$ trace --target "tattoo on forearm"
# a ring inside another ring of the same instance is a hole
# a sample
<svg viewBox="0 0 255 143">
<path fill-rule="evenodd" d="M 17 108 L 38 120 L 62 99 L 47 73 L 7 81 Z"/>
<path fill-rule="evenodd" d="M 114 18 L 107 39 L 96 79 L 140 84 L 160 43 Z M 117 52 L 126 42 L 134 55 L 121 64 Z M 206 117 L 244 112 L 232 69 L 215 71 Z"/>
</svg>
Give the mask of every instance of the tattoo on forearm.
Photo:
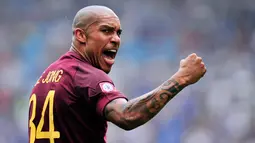
<svg viewBox="0 0 255 143">
<path fill-rule="evenodd" d="M 167 103 L 170 99 L 171 99 L 179 92 L 184 88 L 183 86 L 179 85 L 179 83 L 174 80 L 168 80 L 154 91 L 143 96 L 137 98 L 129 102 L 127 108 L 123 111 L 125 112 L 132 116 L 133 120 L 135 120 L 135 116 L 136 117 L 140 119 L 137 119 L 138 124 L 142 124 L 146 122 L 156 115 Z"/>
<path fill-rule="evenodd" d="M 145 123 L 155 116 L 167 103 L 170 99 L 171 99 L 185 87 L 180 85 L 179 84 L 179 83 L 172 79 L 167 81 L 157 88 L 151 92 L 148 93 L 144 95 L 129 101 L 123 107 L 122 104 L 117 104 L 118 100 L 111 102 L 110 107 L 106 110 L 105 111 L 105 115 L 109 120 L 113 121 L 118 124 L 116 125 L 123 126 L 129 128 L 134 128 L 139 126 Z"/>
<path fill-rule="evenodd" d="M 167 81 L 159 88 L 162 89 L 155 92 L 153 93 L 155 94 L 149 95 L 153 98 L 147 102 L 146 105 L 147 108 L 150 114 L 151 113 L 153 117 L 154 115 L 154 114 L 159 112 L 166 104 L 169 100 L 173 98 L 177 93 L 183 89 L 183 87 L 178 84 L 179 83 L 174 80 L 171 80 Z"/>
</svg>

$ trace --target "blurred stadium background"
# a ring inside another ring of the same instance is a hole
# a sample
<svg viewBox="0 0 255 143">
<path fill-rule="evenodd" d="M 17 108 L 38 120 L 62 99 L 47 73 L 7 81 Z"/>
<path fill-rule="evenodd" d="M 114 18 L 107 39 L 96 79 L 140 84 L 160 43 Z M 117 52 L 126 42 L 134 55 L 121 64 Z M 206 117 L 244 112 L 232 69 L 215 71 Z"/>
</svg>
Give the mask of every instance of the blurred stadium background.
<svg viewBox="0 0 255 143">
<path fill-rule="evenodd" d="M 69 49 L 71 41 L 71 25 L 73 17 L 80 8 L 93 4 L 106 5 L 113 9 L 120 17 L 123 29 L 122 44 L 116 63 L 110 75 L 118 88 L 130 98 L 135 97 L 147 92 L 156 87 L 177 71 L 181 59 L 194 52 L 203 57 L 208 69 L 207 75 L 198 83 L 187 88 L 172 100 L 155 118 L 145 125 L 134 130 L 126 132 L 109 123 L 108 143 L 255 143 L 255 82 L 254 78 L 255 64 L 255 0 L 249 0 L 1 0 L 0 5 L 0 111 L 0 143 L 28 143 L 27 132 L 28 98 L 33 85 L 46 67 Z"/>
</svg>

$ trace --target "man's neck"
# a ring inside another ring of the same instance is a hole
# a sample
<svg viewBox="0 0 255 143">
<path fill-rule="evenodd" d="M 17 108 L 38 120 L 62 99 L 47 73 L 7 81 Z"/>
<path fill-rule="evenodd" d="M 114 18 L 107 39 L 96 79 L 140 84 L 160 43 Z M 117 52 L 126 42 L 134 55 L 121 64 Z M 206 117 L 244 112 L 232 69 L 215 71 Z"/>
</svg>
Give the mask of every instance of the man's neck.
<svg viewBox="0 0 255 143">
<path fill-rule="evenodd" d="M 82 56 L 83 59 L 90 63 L 90 60 L 77 48 L 74 44 L 73 42 L 70 49 L 70 51 L 72 51 Z"/>
<path fill-rule="evenodd" d="M 98 68 L 96 65 L 95 61 L 93 61 L 93 59 L 89 57 L 89 56 L 85 51 L 81 50 L 86 47 L 81 47 L 82 45 L 77 44 L 79 43 L 75 43 L 78 41 L 73 41 L 75 42 L 72 42 L 70 50 L 73 51 L 82 56 L 83 59 L 90 64 L 95 67 Z"/>
</svg>

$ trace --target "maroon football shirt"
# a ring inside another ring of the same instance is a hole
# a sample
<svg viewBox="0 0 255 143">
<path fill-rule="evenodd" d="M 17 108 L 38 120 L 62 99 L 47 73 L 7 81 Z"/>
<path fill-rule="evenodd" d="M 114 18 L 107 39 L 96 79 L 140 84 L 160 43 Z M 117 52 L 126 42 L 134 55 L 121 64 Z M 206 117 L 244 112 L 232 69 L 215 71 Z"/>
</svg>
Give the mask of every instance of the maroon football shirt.
<svg viewBox="0 0 255 143">
<path fill-rule="evenodd" d="M 29 135 L 30 143 L 105 143 L 106 141 L 107 122 L 103 114 L 104 107 L 111 101 L 117 98 L 127 98 L 116 89 L 112 81 L 107 74 L 91 65 L 81 56 L 73 51 L 69 51 L 48 67 L 44 72 L 35 85 L 30 96 L 29 117 Z"/>
</svg>

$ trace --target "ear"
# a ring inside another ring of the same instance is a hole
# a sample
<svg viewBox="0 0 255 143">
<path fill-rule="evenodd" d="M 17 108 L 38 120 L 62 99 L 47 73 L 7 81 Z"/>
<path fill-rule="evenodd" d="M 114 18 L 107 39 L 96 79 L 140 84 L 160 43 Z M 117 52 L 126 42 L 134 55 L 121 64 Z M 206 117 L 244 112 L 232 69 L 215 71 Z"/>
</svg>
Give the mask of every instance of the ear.
<svg viewBox="0 0 255 143">
<path fill-rule="evenodd" d="M 86 37 L 85 33 L 82 29 L 78 28 L 75 28 L 73 32 L 74 35 L 77 40 L 81 43 L 85 44 L 86 42 Z"/>
</svg>

